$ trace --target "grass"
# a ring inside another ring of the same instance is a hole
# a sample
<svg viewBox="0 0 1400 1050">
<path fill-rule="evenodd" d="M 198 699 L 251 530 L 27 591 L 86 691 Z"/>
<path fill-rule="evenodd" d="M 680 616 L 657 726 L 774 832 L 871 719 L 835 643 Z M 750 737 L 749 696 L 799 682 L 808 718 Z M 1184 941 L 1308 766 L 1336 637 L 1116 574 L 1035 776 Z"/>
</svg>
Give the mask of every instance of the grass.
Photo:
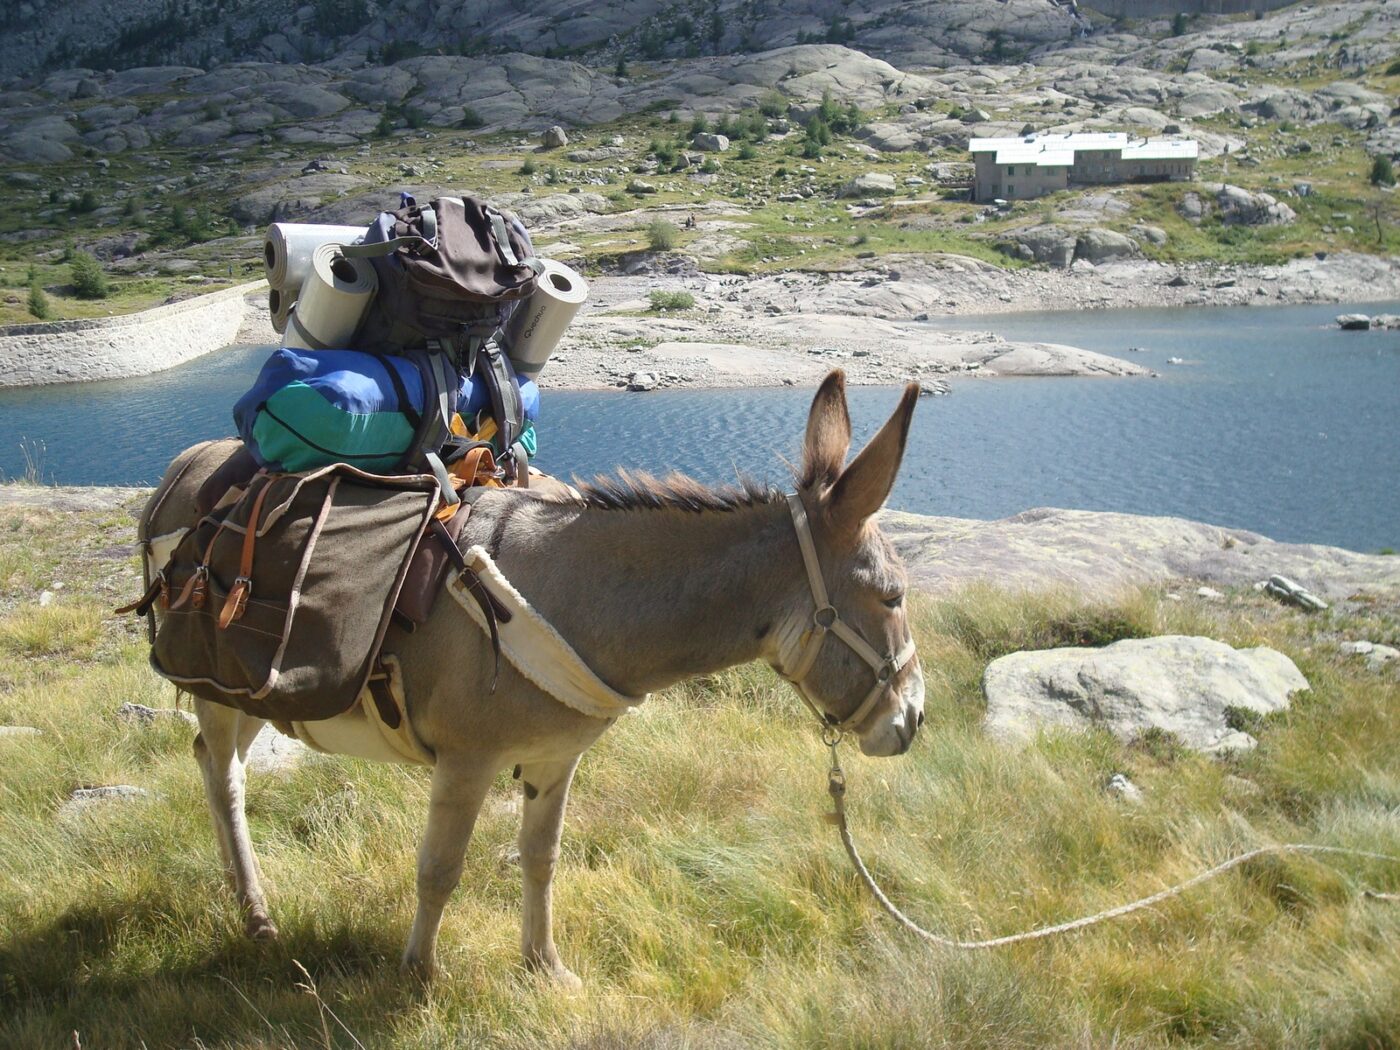
<svg viewBox="0 0 1400 1050">
<path fill-rule="evenodd" d="M 0 1046 L 52 1046 L 153 1047 L 688 1047 L 1392 1046 L 1400 1029 L 1400 910 L 1356 891 L 1400 889 L 1400 872 L 1363 861 L 1266 860 L 1135 918 L 1072 937 L 976 956 L 931 951 L 895 930 L 864 894 L 826 824 L 822 749 L 789 689 L 764 668 L 742 668 L 679 685 L 615 727 L 583 760 L 567 823 L 554 906 L 561 952 L 588 984 L 580 997 L 557 997 L 518 968 L 519 874 L 506 857 L 515 834 L 514 783 L 503 776 L 488 802 L 442 932 L 440 981 L 424 989 L 396 970 L 414 904 L 413 854 L 427 803 L 423 771 L 340 759 L 314 760 L 282 778 L 252 780 L 248 812 L 283 939 L 272 946 L 248 944 L 219 873 L 185 725 L 134 727 L 113 717 L 121 701 L 166 706 L 171 691 L 148 671 L 138 626 L 97 616 L 136 588 L 126 510 L 77 515 L 5 508 L 0 522 L 0 724 L 37 725 L 42 737 L 0 740 Z M 846 759 L 854 834 L 893 899 L 928 926 L 963 936 L 993 935 L 1068 918 L 1153 891 L 1251 844 L 1295 839 L 1400 853 L 1400 684 L 1336 650 L 1338 637 L 1400 638 L 1396 608 L 1362 604 L 1308 619 L 1246 591 L 1224 603 L 1170 602 L 1151 590 L 1091 603 L 1064 593 L 1018 597 L 987 587 L 910 601 L 928 687 L 926 728 L 914 751 L 899 760 Z M 981 734 L 980 673 L 992 657 L 1024 647 L 1093 643 L 1163 632 L 1205 633 L 1236 645 L 1271 644 L 1293 656 L 1314 686 L 1287 714 L 1258 723 L 1259 750 L 1223 762 L 1204 759 L 1160 739 L 1124 746 L 1105 734 L 1044 736 L 1023 752 L 1004 751 Z M 56 808 L 75 786 L 135 783 L 153 797 L 60 819 Z M 1147 795 L 1139 808 L 1113 801 L 1102 784 L 1124 771 Z M 57 603 L 36 613 L 36 589 L 66 581 Z"/>
</svg>

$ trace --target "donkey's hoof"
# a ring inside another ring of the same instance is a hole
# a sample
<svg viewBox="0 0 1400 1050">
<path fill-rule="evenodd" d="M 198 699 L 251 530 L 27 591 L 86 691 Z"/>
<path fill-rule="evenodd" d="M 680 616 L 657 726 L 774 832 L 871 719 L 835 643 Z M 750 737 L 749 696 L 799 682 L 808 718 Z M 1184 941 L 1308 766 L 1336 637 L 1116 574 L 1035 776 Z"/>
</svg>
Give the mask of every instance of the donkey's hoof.
<svg viewBox="0 0 1400 1050">
<path fill-rule="evenodd" d="M 583 982 L 578 976 L 557 960 L 551 963 L 537 960 L 527 961 L 527 967 L 557 991 L 565 993 L 574 993 L 582 990 Z"/>
<path fill-rule="evenodd" d="M 417 980 L 425 984 L 432 982 L 436 974 L 436 964 L 432 958 L 423 959 L 406 953 L 402 958 L 400 969 L 404 975 Z"/>
<path fill-rule="evenodd" d="M 266 915 L 250 915 L 246 921 L 245 932 L 248 938 L 258 941 L 273 941 L 277 939 L 279 934 L 277 927 Z"/>
</svg>

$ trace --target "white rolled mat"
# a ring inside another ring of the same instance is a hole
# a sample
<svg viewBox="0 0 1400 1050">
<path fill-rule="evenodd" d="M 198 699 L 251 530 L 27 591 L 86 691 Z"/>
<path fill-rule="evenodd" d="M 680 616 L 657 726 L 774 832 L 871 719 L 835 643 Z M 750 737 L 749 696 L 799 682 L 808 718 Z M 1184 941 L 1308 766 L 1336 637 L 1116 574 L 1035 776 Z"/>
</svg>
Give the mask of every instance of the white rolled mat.
<svg viewBox="0 0 1400 1050">
<path fill-rule="evenodd" d="M 377 279 L 370 261 L 360 258 L 348 259 L 340 255 L 340 244 L 324 244 L 313 252 L 310 270 L 303 284 L 290 317 L 284 340 L 285 347 L 316 350 L 347 348 L 377 289 Z"/>
<path fill-rule="evenodd" d="M 274 329 L 280 334 L 286 331 L 289 316 L 294 304 L 296 292 L 289 290 L 282 290 L 274 287 L 269 289 L 268 298 L 268 307 Z"/>
<path fill-rule="evenodd" d="M 502 337 L 509 357 L 521 379 L 534 379 L 540 372 L 568 326 L 588 296 L 588 285 L 584 278 L 571 268 L 555 260 L 545 259 L 543 272 L 538 277 L 536 291 L 516 308 Z"/>
<path fill-rule="evenodd" d="M 264 246 L 264 259 L 268 282 L 271 286 L 291 293 L 293 299 L 309 271 L 312 254 L 320 246 L 328 243 L 355 244 L 361 242 L 366 232 L 364 227 L 290 223 L 273 223 L 267 230 Z"/>
</svg>

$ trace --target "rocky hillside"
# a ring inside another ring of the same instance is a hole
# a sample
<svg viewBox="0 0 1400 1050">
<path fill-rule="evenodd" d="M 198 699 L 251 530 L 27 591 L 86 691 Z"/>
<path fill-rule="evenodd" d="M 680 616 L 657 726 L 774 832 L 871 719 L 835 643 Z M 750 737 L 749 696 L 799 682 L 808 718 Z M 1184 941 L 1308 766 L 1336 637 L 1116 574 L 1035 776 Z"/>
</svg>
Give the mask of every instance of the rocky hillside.
<svg viewBox="0 0 1400 1050">
<path fill-rule="evenodd" d="M 4 4 L 8 32 L 0 47 L 0 77 L 75 66 L 116 69 L 175 62 L 203 66 L 239 61 L 360 63 L 417 54 L 487 55 L 514 51 L 551 57 L 656 59 L 759 51 L 801 42 L 847 43 L 870 53 L 936 63 L 1024 54 L 1071 40 L 1081 20 L 1058 0 L 951 0 L 934 4 L 923 0 L 659 0 L 595 3 L 576 0 L 547 0 L 526 5 L 503 0 L 466 4 L 459 0 L 221 0 L 212 3 L 187 0 L 26 0 Z"/>
<path fill-rule="evenodd" d="M 1341 250 L 1393 256 L 1400 248 L 1394 195 L 1370 185 L 1375 157 L 1400 158 L 1400 1 L 1299 5 L 1258 18 L 1199 17 L 1084 26 L 1075 10 L 1044 0 L 842 4 L 838 29 L 818 32 L 837 10 L 814 0 L 785 7 L 782 21 L 763 3 L 721 8 L 720 40 L 703 36 L 699 9 L 668 9 L 666 46 L 646 50 L 638 4 L 559 8 L 526 16 L 490 2 L 472 10 L 491 46 L 520 48 L 506 53 L 403 43 L 402 24 L 425 26 L 417 40 L 440 40 L 462 12 L 449 4 L 365 3 L 363 23 L 341 16 L 327 38 L 317 2 L 287 13 L 277 0 L 227 0 L 220 4 L 150 7 L 171 20 L 146 59 L 200 61 L 119 68 L 118 56 L 10 79 L 0 90 L 0 177 L 12 191 L 0 205 L 0 323 L 126 310 L 201 286 L 258 275 L 255 235 L 271 219 L 363 222 L 404 187 L 425 197 L 443 189 L 492 195 L 525 214 L 554 253 L 592 271 L 685 274 L 847 269 L 870 257 L 960 257 L 959 267 L 1097 267 L 1107 263 L 1275 264 Z M 1202 145 L 1199 183 L 1076 190 L 998 210 L 966 201 L 969 138 L 1029 130 L 1188 134 Z M 99 26 L 104 47 L 135 39 L 119 20 L 140 5 L 28 2 L 11 6 L 10 67 L 54 42 L 79 50 Z M 110 298 L 81 299 L 66 280 L 76 250 L 92 251 L 112 281 Z M 246 37 L 243 26 L 276 16 L 279 32 Z M 569 143 L 545 148 L 539 134 L 558 124 Z M 678 228 L 656 241 L 646 231 L 659 220 Z M 220 50 L 264 59 L 221 63 Z"/>
</svg>

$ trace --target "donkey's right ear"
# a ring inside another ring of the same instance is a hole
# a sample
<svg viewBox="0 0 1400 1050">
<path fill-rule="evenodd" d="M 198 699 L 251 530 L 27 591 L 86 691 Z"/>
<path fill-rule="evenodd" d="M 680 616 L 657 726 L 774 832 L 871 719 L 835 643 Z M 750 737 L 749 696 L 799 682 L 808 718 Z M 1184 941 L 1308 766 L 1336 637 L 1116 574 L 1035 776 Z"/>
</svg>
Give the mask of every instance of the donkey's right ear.
<svg viewBox="0 0 1400 1050">
<path fill-rule="evenodd" d="M 817 391 L 810 410 L 805 434 L 800 485 L 806 489 L 824 488 L 834 483 L 843 470 L 851 438 L 851 427 L 845 394 L 845 375 L 841 369 L 830 372 Z"/>
</svg>

